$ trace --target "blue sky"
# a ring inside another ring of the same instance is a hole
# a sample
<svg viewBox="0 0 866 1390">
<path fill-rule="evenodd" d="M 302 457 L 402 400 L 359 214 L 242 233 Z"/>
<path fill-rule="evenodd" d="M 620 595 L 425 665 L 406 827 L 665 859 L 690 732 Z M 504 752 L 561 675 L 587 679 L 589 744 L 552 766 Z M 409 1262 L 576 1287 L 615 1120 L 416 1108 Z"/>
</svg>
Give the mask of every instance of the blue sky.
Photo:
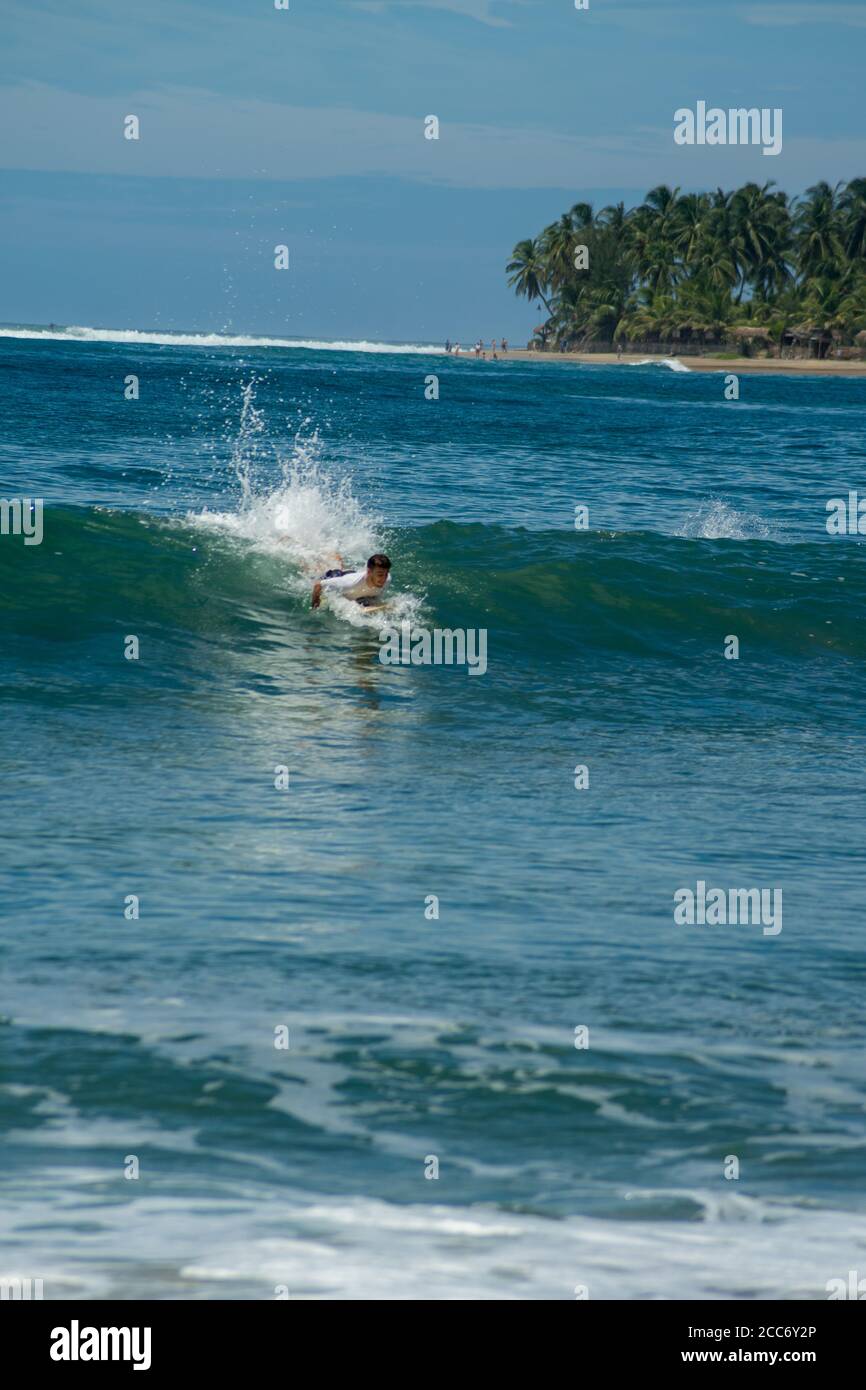
<svg viewBox="0 0 866 1390">
<path fill-rule="evenodd" d="M 512 246 L 578 200 L 634 202 L 659 181 L 696 189 L 773 178 L 787 191 L 866 173 L 862 112 L 866 45 L 866 0 L 856 3 L 713 0 L 592 0 L 584 13 L 569 0 L 292 0 L 286 12 L 266 0 L 155 0 L 136 7 L 109 0 L 39 3 L 4 0 L 0 68 L 1 257 L 5 270 L 0 320 L 268 332 L 304 336 L 433 339 L 501 335 L 523 341 L 538 316 L 506 288 L 503 267 Z M 782 107 L 785 147 L 777 159 L 755 148 L 688 148 L 673 144 L 673 111 L 702 99 L 713 105 Z M 273 245 L 288 243 L 293 264 L 285 274 L 272 269 Z M 139 142 L 122 139 L 122 121 L 131 112 L 142 121 Z M 424 116 L 440 120 L 440 141 L 423 139 Z"/>
</svg>

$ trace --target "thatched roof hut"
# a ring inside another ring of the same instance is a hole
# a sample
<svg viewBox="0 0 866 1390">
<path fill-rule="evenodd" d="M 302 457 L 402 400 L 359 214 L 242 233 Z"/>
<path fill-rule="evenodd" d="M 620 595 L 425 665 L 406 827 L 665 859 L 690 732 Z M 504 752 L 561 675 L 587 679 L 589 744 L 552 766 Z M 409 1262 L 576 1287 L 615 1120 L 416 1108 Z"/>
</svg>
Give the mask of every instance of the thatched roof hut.
<svg viewBox="0 0 866 1390">
<path fill-rule="evenodd" d="M 756 353 L 761 356 L 771 356 L 779 353 L 778 341 L 768 326 L 750 324 L 726 328 L 725 333 L 727 342 L 734 345 L 742 356 L 748 357 Z"/>
<path fill-rule="evenodd" d="M 700 320 L 696 318 L 688 318 L 673 323 L 669 334 L 663 332 L 660 336 L 664 338 L 669 337 L 678 342 L 689 343 L 695 340 L 702 344 L 708 341 L 713 342 L 718 341 L 723 327 L 715 322 Z"/>
<path fill-rule="evenodd" d="M 829 341 L 832 335 L 827 329 L 809 322 L 793 326 L 786 330 L 787 335 L 805 341 Z"/>
<path fill-rule="evenodd" d="M 783 341 L 794 349 L 806 345 L 810 357 L 821 359 L 826 356 L 829 346 L 833 340 L 833 335 L 827 330 L 809 323 L 803 323 L 787 328 L 784 334 Z"/>
<path fill-rule="evenodd" d="M 730 336 L 740 341 L 760 341 L 769 342 L 773 341 L 772 333 L 767 326 L 741 325 L 730 330 Z"/>
</svg>

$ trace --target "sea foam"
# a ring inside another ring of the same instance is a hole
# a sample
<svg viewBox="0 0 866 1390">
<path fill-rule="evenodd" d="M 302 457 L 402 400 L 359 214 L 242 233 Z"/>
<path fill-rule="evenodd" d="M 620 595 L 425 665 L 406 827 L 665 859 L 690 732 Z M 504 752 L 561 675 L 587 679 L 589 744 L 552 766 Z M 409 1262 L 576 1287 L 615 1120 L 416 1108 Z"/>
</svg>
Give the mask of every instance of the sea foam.
<svg viewBox="0 0 866 1390">
<path fill-rule="evenodd" d="M 638 366 L 655 365 L 664 366 L 675 372 L 691 372 L 692 369 L 685 365 L 678 358 L 645 358 L 627 365 Z"/>
<path fill-rule="evenodd" d="M 304 426 L 294 434 L 288 454 L 270 438 L 263 414 L 255 403 L 255 382 L 243 386 L 240 425 L 232 446 L 231 464 L 240 492 L 237 506 L 223 510 L 204 509 L 186 514 L 185 522 L 192 527 L 215 532 L 278 558 L 282 562 L 286 587 L 298 597 L 309 598 L 313 579 L 342 561 L 345 568 L 363 565 L 370 554 L 388 548 L 387 534 L 381 518 L 355 497 L 350 476 L 333 477 L 323 462 L 323 444 L 317 431 Z M 327 607 L 343 621 L 359 627 L 380 627 L 384 617 L 336 594 L 328 596 Z M 421 600 L 415 595 L 393 591 L 394 580 L 388 587 L 388 621 L 417 618 Z"/>
<path fill-rule="evenodd" d="M 363 340 L 338 340 L 302 339 L 226 333 L 192 333 L 100 328 L 81 326 L 57 326 L 49 328 L 14 327 L 0 327 L 0 337 L 26 339 L 143 345 L 224 348 L 268 348 L 389 354 L 442 354 L 442 347 L 428 344 L 400 344 Z"/>
<path fill-rule="evenodd" d="M 721 499 L 712 499 L 703 504 L 687 517 L 675 534 L 687 538 L 740 540 L 773 539 L 770 528 L 760 516 L 737 510 Z"/>
</svg>

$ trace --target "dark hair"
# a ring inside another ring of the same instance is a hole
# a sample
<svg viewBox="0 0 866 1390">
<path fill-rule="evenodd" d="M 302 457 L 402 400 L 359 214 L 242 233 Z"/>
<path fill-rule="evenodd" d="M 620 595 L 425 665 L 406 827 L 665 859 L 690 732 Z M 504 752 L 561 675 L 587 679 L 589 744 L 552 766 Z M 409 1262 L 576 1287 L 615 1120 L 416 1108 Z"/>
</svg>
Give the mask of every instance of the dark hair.
<svg viewBox="0 0 866 1390">
<path fill-rule="evenodd" d="M 379 566 L 389 571 L 391 567 L 391 562 L 388 556 L 382 553 L 377 553 L 368 558 L 367 565 L 368 569 L 374 566 Z"/>
</svg>

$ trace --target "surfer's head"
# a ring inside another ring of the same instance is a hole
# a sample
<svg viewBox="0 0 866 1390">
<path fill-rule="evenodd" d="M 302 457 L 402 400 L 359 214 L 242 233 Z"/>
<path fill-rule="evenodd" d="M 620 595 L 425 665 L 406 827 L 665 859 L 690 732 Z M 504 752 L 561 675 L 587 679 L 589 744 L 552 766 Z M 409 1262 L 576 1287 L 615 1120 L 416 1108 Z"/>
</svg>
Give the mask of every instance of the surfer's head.
<svg viewBox="0 0 866 1390">
<path fill-rule="evenodd" d="M 383 587 L 387 580 L 391 566 L 391 562 L 388 556 L 378 552 L 369 558 L 367 564 L 367 580 L 378 588 Z"/>
</svg>

